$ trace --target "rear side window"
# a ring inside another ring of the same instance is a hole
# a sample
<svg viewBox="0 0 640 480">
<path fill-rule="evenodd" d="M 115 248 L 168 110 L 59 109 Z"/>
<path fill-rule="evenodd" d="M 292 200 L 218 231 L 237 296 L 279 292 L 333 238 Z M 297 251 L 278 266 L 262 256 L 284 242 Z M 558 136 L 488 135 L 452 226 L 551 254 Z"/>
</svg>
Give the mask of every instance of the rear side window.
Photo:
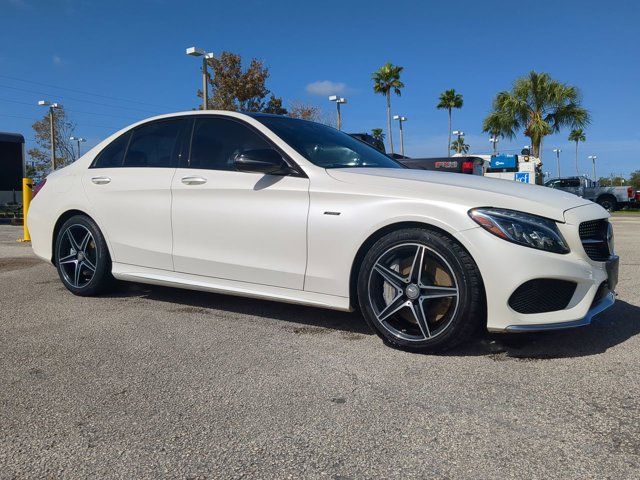
<svg viewBox="0 0 640 480">
<path fill-rule="evenodd" d="M 92 168 L 107 168 L 120 167 L 122 164 L 127 145 L 132 132 L 127 132 L 112 142 L 100 152 L 92 164 Z"/>
<path fill-rule="evenodd" d="M 150 167 L 155 168 L 176 167 L 178 163 L 178 156 L 180 152 L 180 143 L 181 131 L 186 121 L 182 118 L 153 122 L 134 129 L 124 160 L 123 167 Z"/>
<path fill-rule="evenodd" d="M 560 180 L 559 185 L 561 187 L 565 188 L 576 187 L 580 187 L 580 180 L 578 179 L 563 179 L 565 180 Z"/>
<path fill-rule="evenodd" d="M 226 119 L 209 117 L 211 118 L 196 118 L 194 127 L 191 146 L 191 152 L 188 167 L 191 168 L 221 170 L 235 170 L 234 157 L 245 150 L 272 148 L 270 144 L 259 134 L 247 126 L 237 121 Z"/>
</svg>

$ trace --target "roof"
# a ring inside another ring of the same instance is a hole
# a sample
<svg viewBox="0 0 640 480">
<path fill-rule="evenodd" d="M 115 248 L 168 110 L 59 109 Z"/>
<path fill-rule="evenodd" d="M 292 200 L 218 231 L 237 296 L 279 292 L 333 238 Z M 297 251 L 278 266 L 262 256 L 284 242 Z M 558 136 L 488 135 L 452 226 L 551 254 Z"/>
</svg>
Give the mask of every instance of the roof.
<svg viewBox="0 0 640 480">
<path fill-rule="evenodd" d="M 23 135 L 16 133 L 0 132 L 0 142 L 13 143 L 25 143 L 25 141 Z"/>
</svg>

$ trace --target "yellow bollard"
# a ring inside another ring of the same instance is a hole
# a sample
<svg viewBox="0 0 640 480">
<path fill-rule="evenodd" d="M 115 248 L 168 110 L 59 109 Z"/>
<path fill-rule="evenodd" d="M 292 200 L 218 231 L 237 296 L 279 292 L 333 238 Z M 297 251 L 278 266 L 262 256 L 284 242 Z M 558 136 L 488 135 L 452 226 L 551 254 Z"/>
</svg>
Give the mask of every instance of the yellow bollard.
<svg viewBox="0 0 640 480">
<path fill-rule="evenodd" d="M 29 231 L 27 225 L 27 216 L 31 200 L 32 199 L 33 185 L 32 179 L 28 178 L 23 178 L 22 183 L 23 205 L 23 238 L 18 241 L 23 242 L 30 242 L 31 240 Z"/>
</svg>

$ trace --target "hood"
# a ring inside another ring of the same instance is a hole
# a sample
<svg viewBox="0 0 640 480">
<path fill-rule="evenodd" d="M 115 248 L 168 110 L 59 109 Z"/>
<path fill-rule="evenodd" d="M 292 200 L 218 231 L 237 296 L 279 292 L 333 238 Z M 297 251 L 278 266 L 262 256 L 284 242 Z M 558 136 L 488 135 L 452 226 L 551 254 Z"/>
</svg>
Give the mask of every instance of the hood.
<svg viewBox="0 0 640 480">
<path fill-rule="evenodd" d="M 590 204 L 590 201 L 569 193 L 542 186 L 526 184 L 508 180 L 491 178 L 474 175 L 411 169 L 373 168 L 344 168 L 342 169 L 327 169 L 327 173 L 336 180 L 372 188 L 376 193 L 392 194 L 404 198 L 409 197 L 460 204 L 469 208 L 482 207 L 496 207 L 517 210 L 564 222 L 564 211 L 577 207 Z"/>
</svg>

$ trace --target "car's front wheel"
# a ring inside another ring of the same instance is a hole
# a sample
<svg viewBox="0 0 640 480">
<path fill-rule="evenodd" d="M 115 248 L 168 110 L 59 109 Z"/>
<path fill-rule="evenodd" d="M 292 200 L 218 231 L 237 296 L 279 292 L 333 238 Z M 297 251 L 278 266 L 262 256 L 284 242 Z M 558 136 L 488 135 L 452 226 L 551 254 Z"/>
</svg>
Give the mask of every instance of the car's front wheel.
<svg viewBox="0 0 640 480">
<path fill-rule="evenodd" d="M 76 295 L 85 296 L 95 295 L 105 291 L 113 284 L 113 278 L 111 274 L 111 262 L 105 239 L 94 221 L 89 217 L 82 215 L 76 215 L 66 220 L 58 231 L 55 244 L 55 263 L 60 277 L 66 288 Z"/>
<path fill-rule="evenodd" d="M 391 232 L 377 241 L 365 256 L 358 277 L 358 294 L 361 311 L 370 327 L 389 345 L 414 351 L 433 352 L 450 348 L 469 338 L 484 316 L 483 286 L 477 266 L 467 251 L 451 238 L 439 232 L 426 229 L 410 228 Z"/>
</svg>

